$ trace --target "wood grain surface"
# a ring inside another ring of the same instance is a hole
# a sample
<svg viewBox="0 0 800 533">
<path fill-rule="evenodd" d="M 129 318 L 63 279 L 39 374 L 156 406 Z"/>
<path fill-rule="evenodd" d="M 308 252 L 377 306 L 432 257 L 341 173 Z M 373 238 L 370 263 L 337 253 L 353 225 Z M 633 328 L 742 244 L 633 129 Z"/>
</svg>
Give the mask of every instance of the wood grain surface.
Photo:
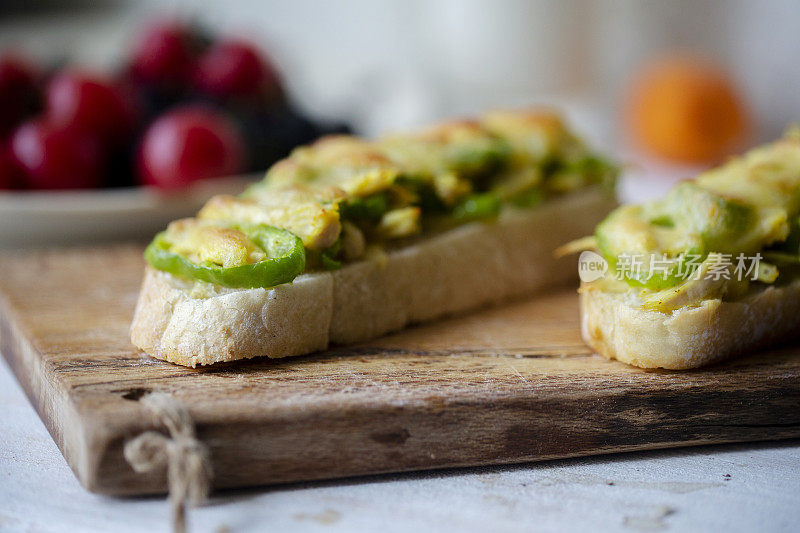
<svg viewBox="0 0 800 533">
<path fill-rule="evenodd" d="M 644 371 L 595 356 L 580 339 L 575 289 L 565 289 L 535 299 L 414 328 L 371 342 L 299 358 L 253 361 L 196 370 L 175 366 L 138 353 L 128 340 L 128 331 L 143 268 L 139 246 L 8 253 L 0 258 L 0 348 L 71 467 L 87 490 L 110 494 L 163 493 L 165 474 L 136 474 L 122 459 L 122 446 L 127 439 L 156 426 L 137 401 L 151 391 L 168 392 L 188 406 L 203 441 L 211 448 L 217 488 L 457 466 L 496 464 L 707 443 L 766 440 L 800 436 L 800 349 L 784 347 L 693 372 Z"/>
</svg>

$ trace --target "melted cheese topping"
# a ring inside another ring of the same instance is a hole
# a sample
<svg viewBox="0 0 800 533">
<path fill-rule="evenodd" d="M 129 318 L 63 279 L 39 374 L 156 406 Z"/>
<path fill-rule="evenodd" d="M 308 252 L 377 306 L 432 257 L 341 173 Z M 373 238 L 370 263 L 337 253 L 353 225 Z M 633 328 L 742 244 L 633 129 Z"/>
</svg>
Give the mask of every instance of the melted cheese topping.
<svg viewBox="0 0 800 533">
<path fill-rule="evenodd" d="M 372 141 L 346 135 L 327 136 L 310 145 L 295 149 L 289 157 L 275 164 L 263 180 L 238 197 L 220 196 L 211 199 L 198 214 L 196 228 L 184 220 L 168 230 L 180 251 L 200 260 L 229 265 L 252 260 L 254 253 L 250 242 L 236 231 L 222 228 L 240 223 L 264 224 L 285 229 L 301 238 L 307 250 L 352 260 L 373 245 L 422 232 L 422 219 L 427 210 L 439 216 L 446 215 L 473 194 L 490 192 L 505 202 L 541 187 L 550 180 L 555 183 L 557 177 L 543 166 L 578 160 L 591 155 L 555 114 L 548 112 L 492 112 L 480 119 L 448 122 L 411 134 L 395 135 Z M 594 177 L 577 171 L 572 177 L 568 190 L 597 183 Z M 346 236 L 342 229 L 346 224 L 349 229 Z M 559 190 L 555 185 L 547 194 Z"/>
</svg>

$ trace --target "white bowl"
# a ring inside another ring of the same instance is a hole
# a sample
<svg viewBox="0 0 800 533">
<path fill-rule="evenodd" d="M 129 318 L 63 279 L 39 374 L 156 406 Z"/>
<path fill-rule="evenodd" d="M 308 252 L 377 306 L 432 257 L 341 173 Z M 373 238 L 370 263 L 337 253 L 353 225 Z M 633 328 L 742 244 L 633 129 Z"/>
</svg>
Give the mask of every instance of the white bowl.
<svg viewBox="0 0 800 533">
<path fill-rule="evenodd" d="M 170 192 L 151 187 L 63 191 L 0 191 L 0 248 L 14 248 L 98 243 L 116 240 L 147 240 L 173 219 L 190 216 L 197 212 L 207 199 L 216 194 L 237 194 L 262 175 L 212 179 L 196 182 L 184 190 Z"/>
</svg>

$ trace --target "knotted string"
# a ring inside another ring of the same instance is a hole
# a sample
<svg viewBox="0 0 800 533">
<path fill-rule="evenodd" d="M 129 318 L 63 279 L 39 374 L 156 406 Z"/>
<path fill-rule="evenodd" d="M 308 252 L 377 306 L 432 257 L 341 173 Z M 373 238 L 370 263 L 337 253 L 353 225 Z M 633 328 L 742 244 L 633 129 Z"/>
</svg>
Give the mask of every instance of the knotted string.
<svg viewBox="0 0 800 533">
<path fill-rule="evenodd" d="M 199 505 L 207 496 L 210 489 L 212 470 L 209 451 L 205 445 L 196 438 L 194 423 L 184 406 L 167 394 L 161 393 L 152 393 L 143 397 L 140 402 L 151 411 L 155 418 L 168 429 L 169 437 L 155 431 L 148 431 L 127 442 L 124 447 L 124 457 L 137 473 L 149 472 L 166 465 L 169 495 L 173 518 L 173 530 L 177 533 L 186 533 L 186 503 L 193 507 Z"/>
</svg>

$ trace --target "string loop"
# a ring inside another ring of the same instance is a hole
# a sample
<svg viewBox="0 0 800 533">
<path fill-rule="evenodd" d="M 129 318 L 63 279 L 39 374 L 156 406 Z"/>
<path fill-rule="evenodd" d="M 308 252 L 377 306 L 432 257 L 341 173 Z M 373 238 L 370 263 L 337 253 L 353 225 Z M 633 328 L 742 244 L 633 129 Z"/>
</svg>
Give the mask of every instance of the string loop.
<svg viewBox="0 0 800 533">
<path fill-rule="evenodd" d="M 186 505 L 197 506 L 207 497 L 211 486 L 212 470 L 209 449 L 196 438 L 194 422 L 184 406 L 168 394 L 155 392 L 143 397 L 140 401 L 152 414 L 158 422 L 166 426 L 170 437 L 155 431 L 147 431 L 127 442 L 124 447 L 124 457 L 137 473 L 143 473 L 166 467 L 170 502 L 173 516 L 173 530 L 177 533 L 186 533 Z"/>
</svg>

